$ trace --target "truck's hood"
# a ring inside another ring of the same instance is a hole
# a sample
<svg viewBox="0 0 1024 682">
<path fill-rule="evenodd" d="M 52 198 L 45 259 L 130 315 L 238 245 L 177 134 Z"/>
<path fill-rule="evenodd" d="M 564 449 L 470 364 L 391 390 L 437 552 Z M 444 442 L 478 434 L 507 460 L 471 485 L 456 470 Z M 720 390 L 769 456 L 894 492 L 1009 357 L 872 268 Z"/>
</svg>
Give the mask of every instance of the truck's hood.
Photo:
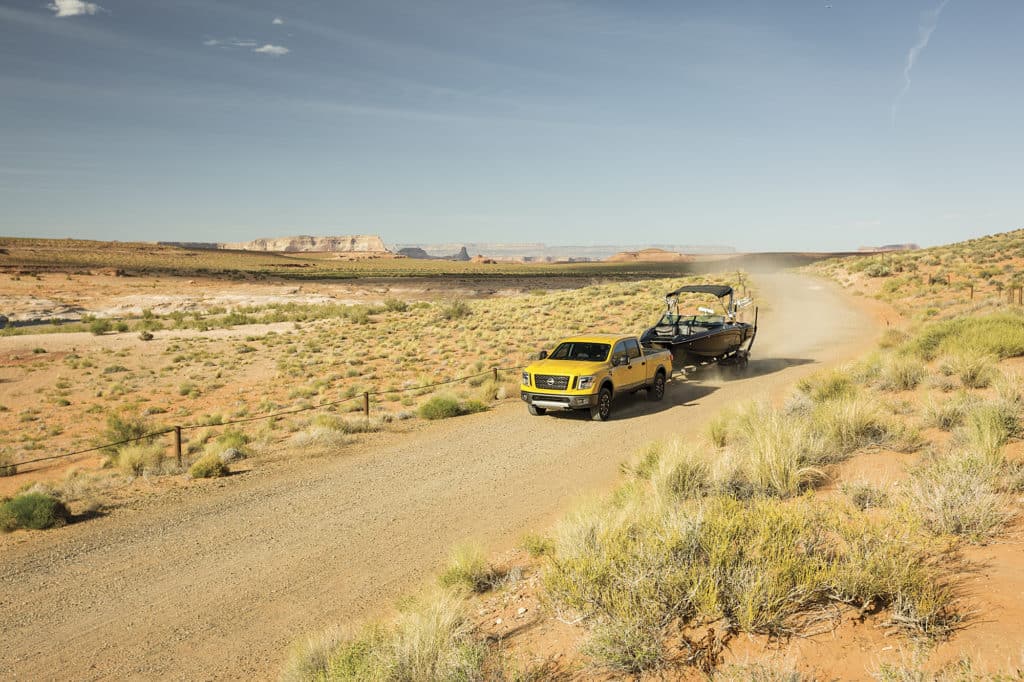
<svg viewBox="0 0 1024 682">
<path fill-rule="evenodd" d="M 565 360 L 542 360 L 531 364 L 524 370 L 531 374 L 563 375 L 572 376 L 584 376 L 594 374 L 607 365 L 603 362 L 592 362 Z"/>
</svg>

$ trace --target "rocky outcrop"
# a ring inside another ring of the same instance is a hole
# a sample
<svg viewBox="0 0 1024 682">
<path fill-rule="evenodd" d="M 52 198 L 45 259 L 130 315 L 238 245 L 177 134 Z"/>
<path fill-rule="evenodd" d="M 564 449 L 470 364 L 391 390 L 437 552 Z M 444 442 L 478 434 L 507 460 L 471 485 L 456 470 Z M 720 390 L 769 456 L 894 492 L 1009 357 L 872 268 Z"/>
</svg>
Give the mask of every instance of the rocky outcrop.
<svg viewBox="0 0 1024 682">
<path fill-rule="evenodd" d="M 446 256 L 430 256 L 424 249 L 417 247 L 409 247 L 398 249 L 398 254 L 412 259 L 433 260 L 470 261 L 471 259 L 465 246 L 463 246 L 457 254 Z"/>
<path fill-rule="evenodd" d="M 326 236 L 322 237 L 301 235 L 292 237 L 257 239 L 249 242 L 223 243 L 220 248 L 236 250 L 275 252 L 325 252 L 348 253 L 389 253 L 380 237 L 367 235 L 343 236 Z"/>
<path fill-rule="evenodd" d="M 413 259 L 422 259 L 424 260 L 433 258 L 422 248 L 414 247 L 400 248 L 397 253 L 402 256 Z"/>
</svg>

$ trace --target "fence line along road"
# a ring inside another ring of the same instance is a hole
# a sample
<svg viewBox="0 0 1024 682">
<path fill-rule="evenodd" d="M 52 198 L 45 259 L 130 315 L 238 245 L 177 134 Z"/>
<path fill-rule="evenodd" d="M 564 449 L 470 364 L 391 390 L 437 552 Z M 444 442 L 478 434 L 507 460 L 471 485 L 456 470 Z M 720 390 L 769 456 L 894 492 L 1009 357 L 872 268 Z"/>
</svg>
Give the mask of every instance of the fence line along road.
<svg viewBox="0 0 1024 682">
<path fill-rule="evenodd" d="M 40 463 L 50 463 L 71 457 L 98 451 L 130 443 L 148 440 L 171 433 L 175 433 L 175 453 L 179 466 L 182 460 L 182 432 L 203 428 L 222 427 L 268 419 L 272 419 L 304 412 L 323 409 L 362 399 L 364 416 L 368 419 L 370 415 L 370 396 L 413 392 L 466 381 L 488 375 L 492 375 L 495 381 L 499 381 L 499 372 L 521 371 L 523 366 L 501 368 L 497 367 L 475 374 L 434 383 L 401 389 L 374 391 L 368 391 L 344 399 L 262 415 L 240 418 L 216 424 L 193 424 L 182 426 L 176 426 L 139 436 L 75 451 L 11 463 L 18 468 L 17 473 L 27 473 L 47 468 L 49 464 L 24 471 L 20 471 L 22 466 Z"/>
</svg>

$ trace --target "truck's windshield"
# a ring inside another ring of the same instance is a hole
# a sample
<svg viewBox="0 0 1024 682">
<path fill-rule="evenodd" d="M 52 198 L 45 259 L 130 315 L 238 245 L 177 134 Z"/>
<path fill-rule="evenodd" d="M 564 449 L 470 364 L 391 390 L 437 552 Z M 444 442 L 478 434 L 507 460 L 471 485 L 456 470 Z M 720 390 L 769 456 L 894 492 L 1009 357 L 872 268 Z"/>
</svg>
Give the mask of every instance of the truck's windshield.
<svg viewBox="0 0 1024 682">
<path fill-rule="evenodd" d="M 582 342 L 563 342 L 556 347 L 549 357 L 552 359 L 563 360 L 592 361 L 606 361 L 610 348 L 609 344 Z"/>
</svg>

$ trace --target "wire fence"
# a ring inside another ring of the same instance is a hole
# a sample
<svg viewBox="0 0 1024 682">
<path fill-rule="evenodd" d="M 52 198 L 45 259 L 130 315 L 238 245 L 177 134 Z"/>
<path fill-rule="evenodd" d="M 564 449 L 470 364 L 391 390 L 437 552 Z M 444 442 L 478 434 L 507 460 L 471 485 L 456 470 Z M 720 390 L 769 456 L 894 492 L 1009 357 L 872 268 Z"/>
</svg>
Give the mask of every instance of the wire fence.
<svg viewBox="0 0 1024 682">
<path fill-rule="evenodd" d="M 44 469 L 59 460 L 100 451 L 136 442 L 146 441 L 169 434 L 175 434 L 175 455 L 180 466 L 182 458 L 182 433 L 202 428 L 223 427 L 263 420 L 274 419 L 301 413 L 329 408 L 359 400 L 363 401 L 362 411 L 368 420 L 370 416 L 370 397 L 424 391 L 442 386 L 465 382 L 474 379 L 490 375 L 497 383 L 502 372 L 513 372 L 522 370 L 524 366 L 516 367 L 496 367 L 474 374 L 438 382 L 399 389 L 368 391 L 339 400 L 311 405 L 255 416 L 239 418 L 214 424 L 192 424 L 171 427 L 142 435 L 65 453 L 15 462 L 11 464 L 17 468 L 17 473 L 27 473 Z M 22 467 L 35 464 L 44 464 L 24 471 Z"/>
</svg>

